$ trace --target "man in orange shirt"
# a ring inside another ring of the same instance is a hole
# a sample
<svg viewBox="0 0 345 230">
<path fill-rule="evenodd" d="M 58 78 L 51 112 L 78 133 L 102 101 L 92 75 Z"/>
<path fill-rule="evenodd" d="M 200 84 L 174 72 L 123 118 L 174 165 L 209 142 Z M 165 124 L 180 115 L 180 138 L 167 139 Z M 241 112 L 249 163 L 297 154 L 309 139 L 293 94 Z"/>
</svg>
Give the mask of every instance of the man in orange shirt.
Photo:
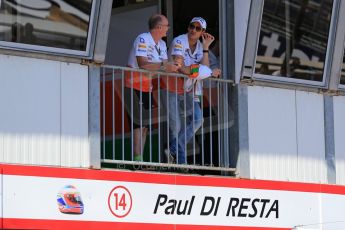
<svg viewBox="0 0 345 230">
<path fill-rule="evenodd" d="M 163 15 L 158 14 L 151 16 L 148 22 L 150 32 L 139 34 L 135 40 L 129 55 L 128 66 L 134 68 L 138 68 L 153 71 L 163 70 L 169 72 L 177 72 L 178 68 L 176 65 L 167 62 L 167 48 L 166 44 L 161 38 L 166 37 L 169 27 L 168 19 Z M 149 73 L 134 72 L 126 76 L 125 81 L 125 86 L 128 88 L 133 88 L 134 93 L 140 100 L 139 104 L 134 106 L 143 107 L 148 110 L 150 109 L 150 98 L 152 98 L 152 79 Z M 135 123 L 133 118 L 132 121 L 133 123 L 134 161 L 142 161 L 142 153 L 145 145 L 148 127 L 141 124 L 142 122 Z M 141 114 L 134 114 L 134 117 L 139 117 L 139 120 L 143 120 Z"/>
</svg>

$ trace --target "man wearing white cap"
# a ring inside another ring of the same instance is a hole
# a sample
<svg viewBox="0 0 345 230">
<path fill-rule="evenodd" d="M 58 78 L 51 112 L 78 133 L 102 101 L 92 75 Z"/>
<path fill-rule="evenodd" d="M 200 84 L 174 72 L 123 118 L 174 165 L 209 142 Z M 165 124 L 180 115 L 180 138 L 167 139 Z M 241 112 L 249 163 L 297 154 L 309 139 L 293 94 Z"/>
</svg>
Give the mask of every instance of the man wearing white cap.
<svg viewBox="0 0 345 230">
<path fill-rule="evenodd" d="M 176 158 L 178 164 L 186 164 L 186 159 L 185 146 L 193 137 L 195 133 L 201 126 L 203 120 L 199 103 L 199 101 L 195 101 L 195 95 L 201 95 L 202 90 L 200 83 L 185 92 L 185 82 L 183 78 L 170 78 L 165 82 L 167 90 L 167 99 L 163 100 L 166 104 L 167 101 L 169 108 L 169 131 L 170 129 L 169 147 L 165 152 L 170 163 Z M 206 28 L 206 21 L 200 17 L 194 17 L 191 21 L 188 27 L 188 32 L 175 38 L 174 39 L 170 47 L 169 58 L 180 66 L 179 72 L 189 75 L 196 65 L 201 64 L 205 66 L 209 66 L 209 46 L 214 41 L 214 37 L 210 34 L 205 32 Z M 212 72 L 213 76 L 218 77 L 220 74 L 220 70 L 218 69 Z M 181 117 L 181 110 L 184 115 L 185 118 Z M 198 41 L 201 36 L 202 42 Z"/>
</svg>

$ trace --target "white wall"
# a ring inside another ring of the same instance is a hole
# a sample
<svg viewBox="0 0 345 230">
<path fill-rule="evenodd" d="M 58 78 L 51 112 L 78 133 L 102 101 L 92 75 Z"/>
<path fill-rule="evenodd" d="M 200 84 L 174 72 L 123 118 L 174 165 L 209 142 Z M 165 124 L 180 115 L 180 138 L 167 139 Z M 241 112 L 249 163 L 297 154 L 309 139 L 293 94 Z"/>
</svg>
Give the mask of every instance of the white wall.
<svg viewBox="0 0 345 230">
<path fill-rule="evenodd" d="M 69 64 L 56 61 L 0 55 L 0 67 L 1 71 L 0 80 L 0 162 L 15 163 L 50 165 L 84 167 L 88 167 L 89 152 L 88 147 L 88 67 L 77 64 Z"/>
<path fill-rule="evenodd" d="M 61 138 L 61 164 L 65 166 L 78 167 L 88 167 L 90 163 L 89 162 L 88 127 L 88 67 L 75 64 L 61 63 Z"/>
<path fill-rule="evenodd" d="M 251 178 L 261 179 L 282 180 L 302 181 L 307 182 L 326 182 L 326 167 L 324 159 L 325 154 L 323 96 L 318 94 L 282 89 L 255 86 L 253 87 L 248 87 L 248 118 L 249 142 L 250 166 Z"/>
</svg>

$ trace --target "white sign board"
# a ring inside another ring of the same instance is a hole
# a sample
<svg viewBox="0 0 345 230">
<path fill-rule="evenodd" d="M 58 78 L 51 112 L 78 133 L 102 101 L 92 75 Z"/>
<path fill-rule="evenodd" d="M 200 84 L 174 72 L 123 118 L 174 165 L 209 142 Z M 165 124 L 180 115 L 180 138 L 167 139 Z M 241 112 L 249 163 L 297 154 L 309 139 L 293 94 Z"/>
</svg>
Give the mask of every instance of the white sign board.
<svg viewBox="0 0 345 230">
<path fill-rule="evenodd" d="M 173 229 L 177 226 L 182 229 L 229 229 L 288 229 L 330 229 L 319 223 L 342 223 L 333 230 L 345 228 L 345 187 L 337 186 L 296 183 L 220 178 L 127 172 L 63 169 L 36 167 L 8 166 L 3 169 L 3 224 L 4 228 L 23 227 L 38 228 L 50 226 L 67 227 L 72 223 L 88 226 L 90 222 L 95 226 L 105 228 L 116 227 L 128 229 L 136 229 L 141 226 L 149 226 L 149 229 Z"/>
</svg>

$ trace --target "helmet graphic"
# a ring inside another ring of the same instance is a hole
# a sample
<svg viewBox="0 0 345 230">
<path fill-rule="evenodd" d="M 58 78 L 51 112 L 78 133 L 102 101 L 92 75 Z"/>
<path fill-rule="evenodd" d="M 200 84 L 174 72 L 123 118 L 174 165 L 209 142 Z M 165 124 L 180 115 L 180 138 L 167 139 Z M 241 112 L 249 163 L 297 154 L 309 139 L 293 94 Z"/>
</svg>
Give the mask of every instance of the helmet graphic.
<svg viewBox="0 0 345 230">
<path fill-rule="evenodd" d="M 58 193 L 57 198 L 58 207 L 61 213 L 72 214 L 82 214 L 84 210 L 84 206 L 79 191 L 72 185 L 67 185 Z"/>
</svg>

